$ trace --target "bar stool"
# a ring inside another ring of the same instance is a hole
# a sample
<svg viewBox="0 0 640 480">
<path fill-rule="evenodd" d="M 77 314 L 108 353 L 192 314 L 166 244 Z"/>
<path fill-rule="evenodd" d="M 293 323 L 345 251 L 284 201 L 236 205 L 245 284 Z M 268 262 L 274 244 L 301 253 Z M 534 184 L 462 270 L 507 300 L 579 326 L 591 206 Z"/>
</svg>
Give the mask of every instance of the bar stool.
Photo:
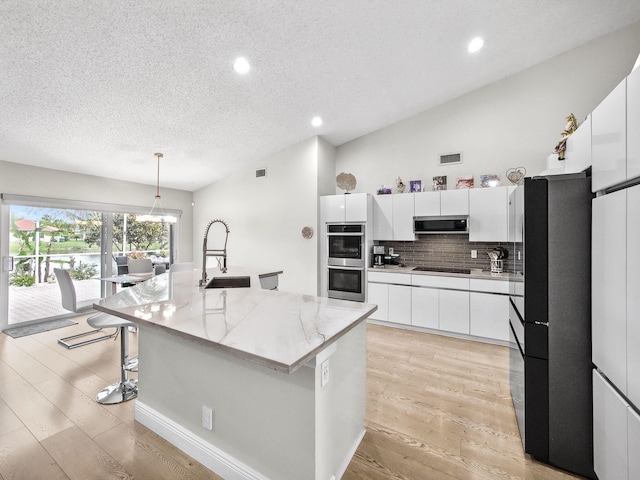
<svg viewBox="0 0 640 480">
<path fill-rule="evenodd" d="M 87 319 L 87 323 L 92 327 L 97 329 L 106 328 L 119 328 L 121 349 L 120 354 L 120 381 L 116 383 L 109 385 L 99 392 L 96 398 L 97 402 L 101 404 L 118 404 L 136 398 L 138 393 L 137 379 L 128 379 L 128 371 L 137 371 L 137 356 L 133 359 L 129 359 L 128 352 L 128 327 L 136 327 L 136 324 L 118 317 L 104 313 L 100 313 Z"/>
</svg>

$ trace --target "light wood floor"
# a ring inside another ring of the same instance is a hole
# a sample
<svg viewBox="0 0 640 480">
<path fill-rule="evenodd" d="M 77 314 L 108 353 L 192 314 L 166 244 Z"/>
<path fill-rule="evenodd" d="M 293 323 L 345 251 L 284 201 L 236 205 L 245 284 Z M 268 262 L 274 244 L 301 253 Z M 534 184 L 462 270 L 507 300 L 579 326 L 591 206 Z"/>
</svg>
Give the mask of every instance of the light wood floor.
<svg viewBox="0 0 640 480">
<path fill-rule="evenodd" d="M 536 462 L 523 454 L 508 389 L 508 355 L 507 348 L 373 325 L 368 325 L 367 432 L 343 479 L 408 479 L 542 479 L 547 480 L 575 478 Z M 119 342 L 107 341 L 69 351 L 56 343 L 57 338 L 88 329 L 82 316 L 76 326 L 16 339 L 0 333 L 0 479 L 163 479 L 216 479 L 220 478 L 133 420 L 134 401 L 112 406 L 101 406 L 93 400 L 100 389 L 118 378 Z M 130 335 L 132 354 L 136 351 L 136 335 Z"/>
</svg>

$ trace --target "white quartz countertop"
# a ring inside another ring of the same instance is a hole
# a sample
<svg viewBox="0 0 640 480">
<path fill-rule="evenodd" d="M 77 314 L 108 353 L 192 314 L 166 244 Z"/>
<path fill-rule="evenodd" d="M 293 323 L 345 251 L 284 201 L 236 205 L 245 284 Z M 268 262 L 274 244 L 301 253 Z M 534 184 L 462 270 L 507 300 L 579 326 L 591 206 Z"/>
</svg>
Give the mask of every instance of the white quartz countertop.
<svg viewBox="0 0 640 480">
<path fill-rule="evenodd" d="M 210 272 L 208 277 L 223 275 L 251 275 L 251 288 L 205 289 L 197 285 L 202 273 L 198 270 L 161 274 L 135 286 L 129 287 L 95 304 L 96 309 L 131 321 L 143 326 L 162 329 L 184 338 L 279 371 L 291 373 L 314 357 L 378 309 L 376 305 L 261 289 L 258 277 L 281 272 L 253 271 L 231 267 L 226 274 Z"/>
<path fill-rule="evenodd" d="M 406 273 L 414 275 L 420 275 L 443 276 L 468 278 L 485 279 L 509 281 L 512 276 L 509 272 L 497 273 L 493 273 L 489 270 L 471 269 L 469 274 L 463 273 L 453 273 L 429 271 L 418 271 L 414 270 L 415 266 L 407 266 L 403 267 L 386 265 L 385 268 L 375 268 L 371 267 L 367 269 L 369 272 L 394 273 Z"/>
</svg>

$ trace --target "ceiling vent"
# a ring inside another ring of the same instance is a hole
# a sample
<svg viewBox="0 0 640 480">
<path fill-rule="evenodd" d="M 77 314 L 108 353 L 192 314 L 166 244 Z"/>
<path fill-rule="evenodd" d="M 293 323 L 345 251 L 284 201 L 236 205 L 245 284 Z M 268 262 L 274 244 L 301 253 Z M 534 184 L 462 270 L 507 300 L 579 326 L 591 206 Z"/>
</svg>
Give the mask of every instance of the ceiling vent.
<svg viewBox="0 0 640 480">
<path fill-rule="evenodd" d="M 446 154 L 440 155 L 439 160 L 439 165 L 444 165 L 461 164 L 462 162 L 462 154 L 460 153 L 455 153 L 451 154 Z"/>
<path fill-rule="evenodd" d="M 266 177 L 266 168 L 262 168 L 264 169 L 257 169 L 256 172 L 256 178 L 265 177 Z"/>
</svg>

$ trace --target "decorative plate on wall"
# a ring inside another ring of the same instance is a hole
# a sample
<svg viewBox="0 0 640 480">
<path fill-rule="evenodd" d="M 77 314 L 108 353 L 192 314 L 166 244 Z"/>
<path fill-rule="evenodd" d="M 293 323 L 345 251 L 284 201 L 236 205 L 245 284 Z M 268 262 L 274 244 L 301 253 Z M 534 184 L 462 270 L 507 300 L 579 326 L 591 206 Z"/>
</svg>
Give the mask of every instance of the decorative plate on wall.
<svg viewBox="0 0 640 480">
<path fill-rule="evenodd" d="M 313 236 L 313 230 L 311 227 L 307 226 L 304 226 L 302 230 L 302 234 L 303 238 L 308 239 L 312 238 Z"/>
</svg>

